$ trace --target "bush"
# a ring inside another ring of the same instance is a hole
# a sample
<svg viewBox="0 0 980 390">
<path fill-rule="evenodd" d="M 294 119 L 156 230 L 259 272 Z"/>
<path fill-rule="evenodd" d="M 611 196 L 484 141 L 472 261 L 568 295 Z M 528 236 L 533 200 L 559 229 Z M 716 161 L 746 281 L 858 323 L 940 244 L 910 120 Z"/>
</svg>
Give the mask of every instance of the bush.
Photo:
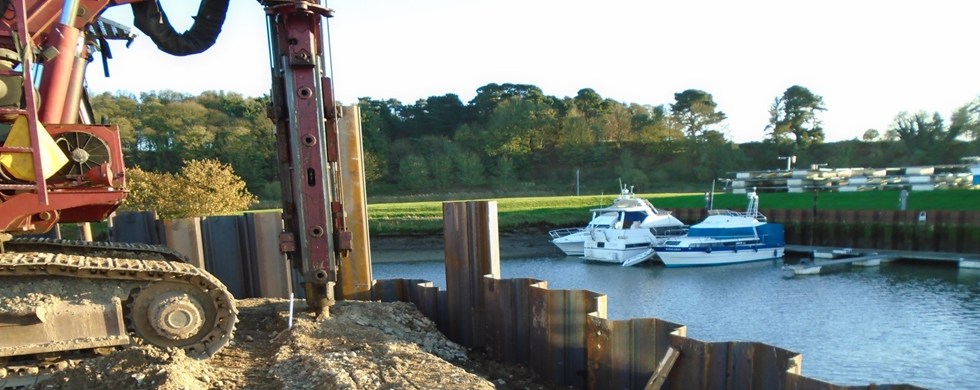
<svg viewBox="0 0 980 390">
<path fill-rule="evenodd" d="M 129 195 L 122 208 L 130 210 L 155 211 L 162 218 L 180 218 L 224 214 L 246 210 L 257 201 L 256 197 L 247 191 L 244 181 L 234 173 L 230 166 L 215 160 L 192 160 L 184 162 L 185 166 L 177 174 L 150 172 L 144 171 L 137 167 L 127 170 L 127 184 Z"/>
</svg>

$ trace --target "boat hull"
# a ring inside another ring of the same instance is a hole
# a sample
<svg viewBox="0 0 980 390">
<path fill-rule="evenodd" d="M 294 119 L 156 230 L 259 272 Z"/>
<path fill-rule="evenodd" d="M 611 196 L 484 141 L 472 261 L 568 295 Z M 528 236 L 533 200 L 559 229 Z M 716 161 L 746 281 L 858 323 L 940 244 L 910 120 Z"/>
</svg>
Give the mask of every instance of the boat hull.
<svg viewBox="0 0 980 390">
<path fill-rule="evenodd" d="M 597 229 L 585 233 L 586 237 L 585 241 L 583 258 L 587 260 L 621 264 L 634 257 L 649 250 L 651 246 L 658 239 L 647 229 Z"/>
<path fill-rule="evenodd" d="M 585 260 L 622 264 L 627 260 L 647 251 L 651 248 L 647 244 L 646 246 L 624 249 L 608 249 L 586 248 L 583 257 Z M 653 256 L 652 252 L 650 257 Z"/>
<path fill-rule="evenodd" d="M 566 255 L 569 256 L 580 256 L 584 255 L 584 241 L 574 242 L 555 242 L 551 242 Z"/>
<path fill-rule="evenodd" d="M 580 256 L 584 255 L 585 242 L 588 235 L 585 231 L 581 231 L 579 232 L 570 234 L 551 240 L 551 243 L 557 247 L 568 256 Z"/>
<path fill-rule="evenodd" d="M 705 248 L 684 249 L 657 247 L 657 254 L 666 267 L 678 267 L 701 266 L 724 265 L 767 260 L 784 257 L 785 247 L 767 247 L 724 249 L 713 248 L 709 253 Z"/>
</svg>

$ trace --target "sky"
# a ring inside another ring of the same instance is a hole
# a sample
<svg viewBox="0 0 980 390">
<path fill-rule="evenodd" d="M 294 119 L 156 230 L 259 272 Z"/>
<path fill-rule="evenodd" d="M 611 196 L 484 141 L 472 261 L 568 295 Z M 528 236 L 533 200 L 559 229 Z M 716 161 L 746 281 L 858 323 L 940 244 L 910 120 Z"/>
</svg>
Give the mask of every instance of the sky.
<svg viewBox="0 0 980 390">
<path fill-rule="evenodd" d="M 801 1 L 791 0 L 703 0 L 699 1 L 619 0 L 594 1 L 556 0 L 331 0 L 326 4 L 336 12 L 329 22 L 332 71 L 337 101 L 353 105 L 358 98 L 397 99 L 408 105 L 430 96 L 457 94 L 465 104 L 476 95 L 476 89 L 490 83 L 515 83 L 535 85 L 548 95 L 573 98 L 581 88 L 592 88 L 604 98 L 646 105 L 671 104 L 674 93 L 695 88 L 711 93 L 720 110 L 728 116 L 722 128 L 737 143 L 763 140 L 772 102 L 790 86 L 800 85 L 823 97 L 827 111 L 819 113 L 828 141 L 860 138 L 868 128 L 885 132 L 900 111 L 938 112 L 947 120 L 955 109 L 980 96 L 980 55 L 976 42 L 976 19 L 980 12 L 980 2 L 959 0 L 906 1 L 848 0 Z M 148 37 L 141 36 L 127 49 L 122 41 L 113 43 L 107 79 L 98 60 L 88 69 L 88 85 L 94 92 L 143 92 L 169 90 L 194 94 L 209 90 L 256 96 L 266 95 L 271 87 L 264 11 L 257 1 L 232 0 L 224 31 L 210 51 L 187 57 L 172 57 L 157 50 Z M 164 9 L 179 32 L 189 28 L 199 1 L 161 0 Z M 133 25 L 128 5 L 109 9 L 103 16 L 126 25 Z"/>
</svg>

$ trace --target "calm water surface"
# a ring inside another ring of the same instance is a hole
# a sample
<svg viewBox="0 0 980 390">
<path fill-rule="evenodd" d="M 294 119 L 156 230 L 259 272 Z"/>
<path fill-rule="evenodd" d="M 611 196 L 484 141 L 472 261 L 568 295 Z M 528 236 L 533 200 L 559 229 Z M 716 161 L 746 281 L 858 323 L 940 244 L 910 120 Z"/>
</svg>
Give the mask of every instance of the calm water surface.
<svg viewBox="0 0 980 390">
<path fill-rule="evenodd" d="M 528 277 L 547 280 L 550 289 L 587 289 L 608 295 L 608 314 L 611 319 L 655 317 L 688 326 L 688 337 L 706 341 L 758 341 L 802 353 L 804 375 L 842 385 L 866 385 L 870 383 L 908 383 L 936 389 L 980 388 L 980 297 L 980 270 L 959 270 L 955 267 L 902 263 L 884 264 L 880 267 L 820 276 L 785 279 L 780 271 L 781 263 L 766 262 L 714 267 L 667 269 L 657 263 L 630 268 L 582 261 L 578 258 L 545 257 L 541 258 L 501 260 L 502 278 Z M 376 279 L 409 278 L 426 279 L 445 289 L 444 263 L 440 262 L 375 264 L 372 269 Z"/>
</svg>

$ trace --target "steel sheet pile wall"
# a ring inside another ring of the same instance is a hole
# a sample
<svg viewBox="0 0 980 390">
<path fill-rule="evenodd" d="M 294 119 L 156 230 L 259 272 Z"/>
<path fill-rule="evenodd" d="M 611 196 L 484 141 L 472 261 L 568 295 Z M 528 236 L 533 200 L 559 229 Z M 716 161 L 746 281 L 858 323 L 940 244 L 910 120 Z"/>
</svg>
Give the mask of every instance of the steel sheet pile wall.
<svg viewBox="0 0 980 390">
<path fill-rule="evenodd" d="M 533 279 L 499 279 L 499 254 L 486 246 L 497 241 L 495 202 L 444 203 L 447 276 L 446 300 L 442 300 L 430 283 L 414 280 L 376 281 L 373 297 L 385 300 L 405 300 L 416 303 L 432 319 L 441 326 L 448 326 L 451 339 L 470 348 L 485 348 L 490 355 L 502 361 L 526 364 L 544 379 L 556 385 L 598 389 L 635 389 L 660 386 L 673 389 L 839 389 L 868 387 L 843 387 L 800 376 L 802 356 L 780 348 L 753 342 L 704 342 L 686 337 L 686 327 L 657 319 L 607 320 L 607 296 L 585 290 L 549 290 L 546 282 Z M 881 389 L 911 389 L 915 386 L 875 385 Z"/>
<path fill-rule="evenodd" d="M 437 324 L 438 329 L 444 334 L 449 334 L 449 325 L 445 291 L 441 291 L 429 281 L 418 279 L 390 279 L 375 281 L 371 291 L 371 299 L 386 302 L 412 302 L 422 314 Z"/>
<path fill-rule="evenodd" d="M 484 277 L 485 309 L 486 317 L 484 322 L 486 334 L 485 345 L 489 354 L 504 362 L 527 364 L 531 361 L 531 338 L 532 316 L 530 292 L 532 288 L 547 288 L 547 282 L 535 279 L 499 279 L 491 277 Z"/>
<path fill-rule="evenodd" d="M 680 356 L 667 379 L 666 387 L 674 389 L 778 389 L 787 388 L 788 373 L 800 374 L 802 356 L 794 352 L 760 343 L 750 342 L 705 342 L 685 337 L 673 336 L 670 341 L 672 347 L 679 351 Z"/>
<path fill-rule="evenodd" d="M 110 240 L 115 242 L 138 243 L 143 243 L 157 245 L 164 243 L 165 239 L 160 224 L 157 220 L 155 212 L 123 212 L 112 214 L 111 223 Z"/>
<path fill-rule="evenodd" d="M 583 387 L 588 383 L 587 328 L 587 320 L 590 313 L 596 313 L 602 317 L 606 316 L 606 296 L 585 290 L 549 290 L 545 288 L 532 287 L 529 292 L 531 324 L 530 331 L 530 366 L 536 373 L 549 382 L 565 386 Z"/>
<path fill-rule="evenodd" d="M 671 345 L 671 335 L 686 336 L 686 326 L 680 325 L 654 318 L 621 320 L 611 320 L 595 315 L 589 315 L 587 332 L 589 388 L 601 388 L 632 389 L 645 387 Z"/>
<path fill-rule="evenodd" d="M 819 210 L 785 209 L 760 209 L 769 221 L 784 224 L 786 244 L 844 247 L 875 249 L 967 253 L 980 253 L 980 211 L 909 211 L 875 210 Z M 706 214 L 705 209 L 673 209 L 675 217 L 692 224 L 699 222 Z"/>
<path fill-rule="evenodd" d="M 266 297 L 288 297 L 290 270 L 278 248 L 278 235 L 283 230 L 280 212 L 249 213 L 251 214 L 158 221 L 153 213 L 138 212 L 134 213 L 120 213 L 113 217 L 112 236 L 118 241 L 166 245 L 188 257 L 191 263 L 204 268 L 222 281 L 237 298 Z"/>
</svg>

